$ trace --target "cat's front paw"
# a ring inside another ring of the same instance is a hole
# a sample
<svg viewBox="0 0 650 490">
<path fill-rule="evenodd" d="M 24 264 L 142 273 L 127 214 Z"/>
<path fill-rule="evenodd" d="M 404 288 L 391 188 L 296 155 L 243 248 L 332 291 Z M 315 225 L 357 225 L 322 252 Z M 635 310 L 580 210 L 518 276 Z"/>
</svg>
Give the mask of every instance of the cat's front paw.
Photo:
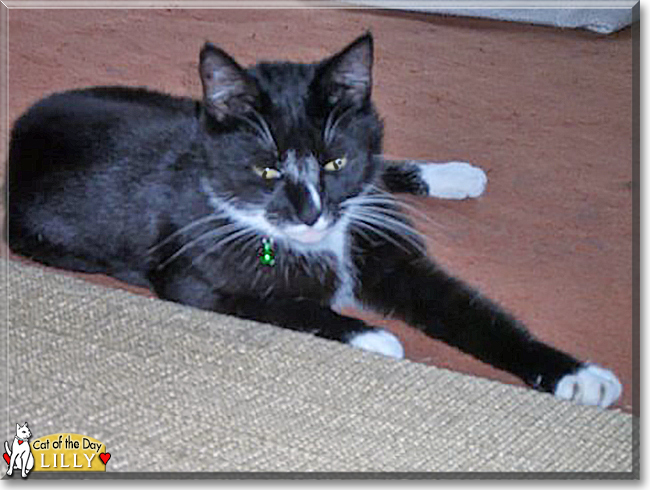
<svg viewBox="0 0 650 490">
<path fill-rule="evenodd" d="M 354 334 L 348 342 L 349 345 L 368 351 L 378 353 L 390 357 L 400 359 L 404 358 L 404 350 L 402 344 L 396 336 L 386 330 L 380 329 L 374 329 Z"/>
<path fill-rule="evenodd" d="M 604 408 L 609 406 L 615 402 L 620 396 L 622 392 L 622 385 L 614 373 L 597 365 L 591 364 L 585 364 L 572 374 L 566 375 L 560 379 L 555 388 L 554 395 L 558 398 L 566 400 L 571 400 L 577 403 L 587 405 L 594 405 Z"/>
<path fill-rule="evenodd" d="M 476 198 L 483 194 L 487 185 L 487 175 L 482 169 L 478 167 L 465 162 L 448 162 L 446 163 L 436 163 L 420 164 L 421 174 L 429 189 L 429 196 L 446 199 L 452 199 L 457 200 L 469 198 Z"/>
</svg>

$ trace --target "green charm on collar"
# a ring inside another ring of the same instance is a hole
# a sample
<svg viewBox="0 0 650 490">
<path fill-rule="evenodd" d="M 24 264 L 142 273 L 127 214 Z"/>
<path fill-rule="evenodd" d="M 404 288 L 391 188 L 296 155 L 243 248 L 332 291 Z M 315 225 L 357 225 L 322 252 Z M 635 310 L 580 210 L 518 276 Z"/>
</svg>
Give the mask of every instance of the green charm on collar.
<svg viewBox="0 0 650 490">
<path fill-rule="evenodd" d="M 262 250 L 260 254 L 260 264 L 268 266 L 275 266 L 275 254 L 273 248 L 273 238 L 262 238 Z"/>
</svg>

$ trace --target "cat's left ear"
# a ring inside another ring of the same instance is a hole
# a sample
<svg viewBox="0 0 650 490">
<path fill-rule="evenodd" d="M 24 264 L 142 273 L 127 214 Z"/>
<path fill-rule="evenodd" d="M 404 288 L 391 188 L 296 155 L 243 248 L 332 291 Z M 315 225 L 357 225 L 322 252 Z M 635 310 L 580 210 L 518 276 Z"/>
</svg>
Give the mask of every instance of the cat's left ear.
<svg viewBox="0 0 650 490">
<path fill-rule="evenodd" d="M 368 32 L 354 41 L 338 53 L 321 63 L 317 77 L 321 86 L 321 90 L 326 90 L 327 102 L 333 105 L 344 103 L 355 105 L 360 105 L 369 100 L 371 91 L 372 79 L 373 49 L 373 36 Z"/>
<path fill-rule="evenodd" d="M 259 93 L 256 83 L 234 59 L 222 50 L 210 43 L 206 43 L 201 51 L 199 71 L 204 93 L 204 103 L 207 110 L 210 114 L 220 121 L 230 114 L 243 114 L 249 111 L 254 105 Z"/>
</svg>

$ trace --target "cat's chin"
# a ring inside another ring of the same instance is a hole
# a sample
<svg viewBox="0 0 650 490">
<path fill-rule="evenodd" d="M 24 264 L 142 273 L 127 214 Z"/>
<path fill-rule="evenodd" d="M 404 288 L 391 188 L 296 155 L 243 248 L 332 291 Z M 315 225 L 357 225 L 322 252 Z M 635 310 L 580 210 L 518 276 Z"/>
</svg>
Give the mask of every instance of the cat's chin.
<svg viewBox="0 0 650 490">
<path fill-rule="evenodd" d="M 329 234 L 329 230 L 322 232 L 318 232 L 310 230 L 300 233 L 286 233 L 288 237 L 294 241 L 299 242 L 303 244 L 316 244 L 320 242 Z"/>
<path fill-rule="evenodd" d="M 325 237 L 329 235 L 333 227 L 329 221 L 322 216 L 311 226 L 304 224 L 290 225 L 283 228 L 282 231 L 287 237 L 294 241 L 304 244 L 316 244 L 321 242 Z"/>
</svg>

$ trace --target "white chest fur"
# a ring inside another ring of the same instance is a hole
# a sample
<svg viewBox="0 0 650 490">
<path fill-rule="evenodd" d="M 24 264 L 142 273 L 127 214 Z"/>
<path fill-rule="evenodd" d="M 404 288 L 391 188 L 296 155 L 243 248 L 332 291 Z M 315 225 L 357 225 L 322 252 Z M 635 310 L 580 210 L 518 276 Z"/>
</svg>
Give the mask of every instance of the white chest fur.
<svg viewBox="0 0 650 490">
<path fill-rule="evenodd" d="M 209 203 L 216 213 L 229 218 L 243 227 L 255 230 L 261 234 L 271 237 L 274 241 L 290 248 L 293 252 L 301 254 L 328 253 L 336 258 L 337 270 L 339 285 L 330 303 L 332 308 L 338 310 L 347 306 L 358 306 L 354 293 L 355 278 L 350 253 L 350 241 L 348 230 L 350 218 L 346 215 L 339 219 L 329 232 L 318 241 L 307 243 L 289 238 L 286 233 L 276 227 L 267 220 L 262 209 L 255 211 L 246 211 L 235 207 L 217 196 L 207 179 L 201 179 L 201 189 L 205 193 Z"/>
</svg>

